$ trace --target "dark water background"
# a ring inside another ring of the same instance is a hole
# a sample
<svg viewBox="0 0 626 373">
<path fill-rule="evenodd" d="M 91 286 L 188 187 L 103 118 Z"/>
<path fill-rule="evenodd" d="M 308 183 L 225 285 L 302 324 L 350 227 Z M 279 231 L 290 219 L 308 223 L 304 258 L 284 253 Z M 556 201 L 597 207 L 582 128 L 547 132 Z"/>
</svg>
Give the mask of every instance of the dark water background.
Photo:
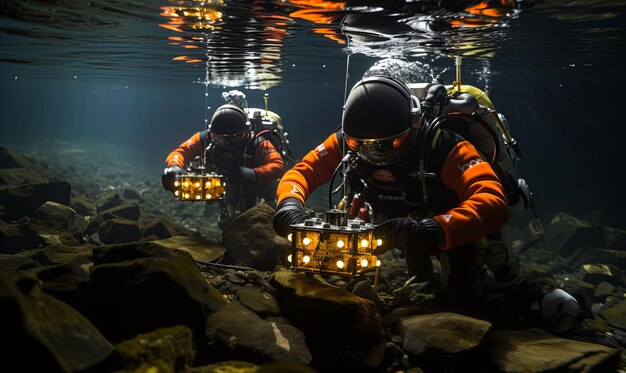
<svg viewBox="0 0 626 373">
<path fill-rule="evenodd" d="M 110 149 L 110 159 L 94 157 L 93 164 L 125 159 L 128 169 L 149 169 L 159 179 L 166 154 L 205 125 L 206 45 L 210 59 L 208 105 L 214 108 L 222 104 L 221 91 L 236 88 L 246 92 L 251 107 L 261 107 L 264 92 L 270 94 L 270 109 L 280 114 L 291 138 L 294 151 L 299 158 L 323 140 L 341 122 L 347 47 L 325 36 L 342 35 L 339 23 L 316 23 L 293 16 L 295 11 L 310 9 L 296 1 L 250 1 L 228 2 L 219 6 L 225 16 L 216 29 L 204 32 L 187 28 L 179 32 L 159 26 L 168 23 L 161 6 L 195 5 L 191 2 L 145 1 L 0 1 L 0 145 L 30 151 L 34 149 L 84 147 Z M 427 63 L 448 85 L 454 78 L 453 59 L 447 56 L 463 54 L 463 82 L 484 87 L 487 78 L 496 108 L 507 116 L 513 132 L 525 155 L 519 166 L 535 195 L 540 214 L 546 220 L 559 210 L 585 218 L 593 217 L 610 226 L 626 228 L 625 201 L 624 117 L 626 78 L 625 1 L 543 1 L 499 22 L 497 27 L 451 28 L 433 21 L 430 31 L 407 33 L 395 30 L 399 2 L 389 1 L 391 11 L 382 12 L 372 7 L 353 9 L 358 14 L 368 14 L 362 30 L 353 31 L 352 38 L 381 41 L 367 44 L 370 49 L 352 50 L 348 86 L 352 86 L 372 64 L 384 56 Z M 437 2 L 412 1 L 409 6 L 424 2 L 430 8 L 401 16 L 418 21 L 420 13 L 433 17 Z M 173 58 L 184 55 L 200 61 L 188 63 Z M 374 37 L 382 30 L 397 37 Z M 239 80 L 240 85 L 225 87 L 225 82 Z M 327 14 L 340 18 L 345 14 L 332 11 Z M 175 36 L 188 41 L 167 40 Z M 199 47 L 183 49 L 184 44 Z"/>
</svg>

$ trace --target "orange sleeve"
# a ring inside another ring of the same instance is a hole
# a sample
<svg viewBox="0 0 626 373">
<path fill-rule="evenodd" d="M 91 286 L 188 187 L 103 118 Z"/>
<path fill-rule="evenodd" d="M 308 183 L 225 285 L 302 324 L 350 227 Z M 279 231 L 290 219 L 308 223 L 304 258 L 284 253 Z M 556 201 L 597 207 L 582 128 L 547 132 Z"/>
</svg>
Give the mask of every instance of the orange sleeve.
<svg viewBox="0 0 626 373">
<path fill-rule="evenodd" d="M 279 204 L 284 199 L 290 197 L 295 197 L 304 203 L 310 194 L 317 188 L 330 180 L 334 171 L 341 161 L 342 155 L 342 150 L 335 133 L 333 133 L 321 144 L 304 156 L 304 158 L 291 169 L 287 171 L 280 181 L 277 190 L 277 196 Z"/>
<path fill-rule="evenodd" d="M 259 183 L 267 183 L 275 180 L 279 178 L 283 175 L 285 166 L 282 158 L 273 145 L 270 140 L 264 140 L 257 148 L 253 157 L 255 164 L 259 164 L 261 165 L 252 169 L 256 172 L 257 182 Z"/>
<path fill-rule="evenodd" d="M 502 228 L 508 220 L 508 208 L 503 188 L 498 178 L 488 162 L 484 161 L 473 146 L 468 141 L 462 141 L 451 150 L 441 170 L 441 178 L 444 184 L 456 192 L 458 197 L 462 202 L 456 207 L 434 218 L 440 225 L 445 236 L 445 243 L 444 250 L 469 242 L 478 240 Z"/>
<path fill-rule="evenodd" d="M 193 158 L 202 154 L 203 150 L 203 146 L 200 134 L 200 132 L 196 132 L 193 136 L 183 143 L 176 149 L 169 154 L 166 159 L 166 165 L 168 166 L 177 165 L 184 169 L 186 162 L 193 160 Z"/>
</svg>

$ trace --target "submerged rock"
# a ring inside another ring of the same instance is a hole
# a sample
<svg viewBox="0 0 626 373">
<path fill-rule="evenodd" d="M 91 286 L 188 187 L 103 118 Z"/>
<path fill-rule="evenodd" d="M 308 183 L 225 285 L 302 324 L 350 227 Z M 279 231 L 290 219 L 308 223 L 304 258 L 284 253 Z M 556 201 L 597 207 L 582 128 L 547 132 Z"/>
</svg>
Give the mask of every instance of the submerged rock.
<svg viewBox="0 0 626 373">
<path fill-rule="evenodd" d="M 222 245 L 213 241 L 200 237 L 175 236 L 170 238 L 161 240 L 153 241 L 153 243 L 159 246 L 170 249 L 180 250 L 189 253 L 194 260 L 207 263 L 214 262 L 223 256 L 226 250 Z"/>
<path fill-rule="evenodd" d="M 109 244 L 116 244 L 140 241 L 143 237 L 142 233 L 136 221 L 133 221 L 121 218 L 113 218 L 113 219 L 105 221 L 99 226 L 98 231 L 99 238 L 102 243 Z"/>
<path fill-rule="evenodd" d="M 113 351 L 113 347 L 110 343 L 90 321 L 70 306 L 42 292 L 35 278 L 12 277 L 0 272 L 0 307 L 3 316 L 0 320 L 2 355 L 3 353 L 2 366 L 24 371 L 81 371 L 97 365 Z"/>
<path fill-rule="evenodd" d="M 546 238 L 548 246 L 553 253 L 566 257 L 572 254 L 584 244 L 597 245 L 604 243 L 604 232 L 603 228 L 595 224 L 585 221 L 564 213 L 558 213 L 551 220 L 546 232 Z"/>
<path fill-rule="evenodd" d="M 295 272 L 284 270 L 275 273 L 271 283 L 276 290 L 276 297 L 284 316 L 305 333 L 316 366 L 324 368 L 347 369 L 359 369 L 358 366 L 377 367 L 382 361 L 385 348 L 385 334 L 381 317 L 378 313 L 373 302 L 354 295 L 344 289 L 333 286 L 318 278 Z"/>
<path fill-rule="evenodd" d="M 496 332 L 486 337 L 487 347 L 493 364 L 502 372 L 599 372 L 613 372 L 617 370 L 620 350 L 596 344 L 576 341 L 556 337 L 548 334 L 523 331 L 504 330 Z"/>
<path fill-rule="evenodd" d="M 256 286 L 246 286 L 239 289 L 236 294 L 237 299 L 241 302 L 242 305 L 253 311 L 258 315 L 264 318 L 271 316 L 280 316 L 280 308 L 275 298 L 270 294 L 264 291 L 260 288 Z"/>
<path fill-rule="evenodd" d="M 0 219 L 7 221 L 17 220 L 26 216 L 32 216 L 33 212 L 40 206 L 48 201 L 56 202 L 68 206 L 70 205 L 70 196 L 71 188 L 70 184 L 64 181 L 50 181 L 50 182 L 31 184 L 0 186 Z"/>
<path fill-rule="evenodd" d="M 264 203 L 256 206 L 246 211 L 231 221 L 223 231 L 223 243 L 227 250 L 229 256 L 234 259 L 236 265 L 249 266 L 260 270 L 271 271 L 278 265 L 284 265 L 288 264 L 286 259 L 289 253 L 291 246 L 290 242 L 286 239 L 277 235 L 273 228 L 272 221 L 275 210 L 270 206 Z"/>
<path fill-rule="evenodd" d="M 61 223 L 64 227 L 69 229 L 73 226 L 74 220 L 76 213 L 71 207 L 51 201 L 47 201 L 36 209 L 33 214 L 33 217 L 43 221 L 56 221 Z"/>
<path fill-rule="evenodd" d="M 491 327 L 491 323 L 462 315 L 447 312 L 409 317 L 400 322 L 400 332 L 403 339 L 403 348 L 408 352 L 417 356 L 424 354 L 445 356 L 470 350 L 477 347 Z"/>
<path fill-rule="evenodd" d="M 303 333 L 292 325 L 264 320 L 247 308 L 236 302 L 230 302 L 219 311 L 207 317 L 206 330 L 206 335 L 208 343 L 208 349 L 207 356 L 222 360 L 239 359 L 250 362 L 257 363 L 286 360 L 295 361 L 306 364 L 310 363 L 311 355 L 306 345 Z"/>
<path fill-rule="evenodd" d="M 147 372 L 153 371 L 158 372 L 184 372 L 189 370 L 193 363 L 194 354 L 192 332 L 187 326 L 176 326 L 158 329 L 149 333 L 141 334 L 132 339 L 121 342 L 115 345 L 115 350 L 109 359 L 106 365 L 101 368 L 107 371 L 124 371 Z"/>
<path fill-rule="evenodd" d="M 161 327 L 180 325 L 186 325 L 196 332 L 201 333 L 204 329 L 206 316 L 222 308 L 226 301 L 206 280 L 189 254 L 181 251 L 168 249 L 150 242 L 145 243 L 114 245 L 101 248 L 94 257 L 94 266 L 91 270 L 92 286 L 92 319 L 111 340 L 116 342 L 133 337 L 139 333 L 145 333 Z"/>
</svg>

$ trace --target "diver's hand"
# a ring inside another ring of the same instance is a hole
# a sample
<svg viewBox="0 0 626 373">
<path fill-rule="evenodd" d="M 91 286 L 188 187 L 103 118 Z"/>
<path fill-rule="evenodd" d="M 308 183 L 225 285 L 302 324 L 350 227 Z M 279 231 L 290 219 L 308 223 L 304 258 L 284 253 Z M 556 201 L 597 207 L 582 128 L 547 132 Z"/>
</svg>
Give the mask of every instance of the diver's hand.
<svg viewBox="0 0 626 373">
<path fill-rule="evenodd" d="M 278 234 L 285 237 L 292 231 L 290 225 L 300 223 L 307 219 L 308 216 L 301 201 L 296 198 L 290 197 L 281 201 L 278 205 L 273 220 L 273 227 Z"/>
<path fill-rule="evenodd" d="M 439 224 L 433 219 L 424 219 L 417 221 L 407 217 L 401 217 L 388 220 L 378 225 L 374 230 L 374 236 L 382 240 L 382 244 L 373 251 L 376 256 L 384 253 L 395 247 L 407 250 L 423 250 L 427 253 L 433 254 L 437 253 L 439 242 L 441 235 Z"/>
<path fill-rule="evenodd" d="M 240 166 L 230 173 L 228 177 L 229 181 L 240 184 L 243 183 L 252 183 L 256 182 L 256 175 L 255 171 L 251 168 Z"/>
<path fill-rule="evenodd" d="M 177 188 L 175 187 L 174 182 L 176 181 L 176 177 L 184 172 L 182 168 L 176 165 L 168 167 L 164 169 L 162 176 L 162 182 L 164 189 L 174 193 Z"/>
</svg>

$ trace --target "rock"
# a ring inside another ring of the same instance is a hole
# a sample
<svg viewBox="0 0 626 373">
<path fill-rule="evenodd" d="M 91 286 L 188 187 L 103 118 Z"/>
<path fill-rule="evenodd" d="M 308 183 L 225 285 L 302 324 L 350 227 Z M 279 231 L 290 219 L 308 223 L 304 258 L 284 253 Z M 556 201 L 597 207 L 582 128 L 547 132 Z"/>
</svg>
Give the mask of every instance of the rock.
<svg viewBox="0 0 626 373">
<path fill-rule="evenodd" d="M 93 254 L 92 246 L 76 246 L 72 247 L 64 245 L 49 245 L 44 248 L 28 254 L 31 259 L 35 260 L 44 265 L 64 264 L 69 263 L 79 258 L 91 258 Z"/>
<path fill-rule="evenodd" d="M 16 277 L 0 272 L 0 307 L 3 316 L 0 318 L 1 340 L 3 360 L 3 366 L 17 368 L 22 371 L 83 371 L 96 365 L 102 361 L 113 351 L 113 347 L 92 324 L 92 323 L 70 306 L 42 292 L 35 282 L 30 281 L 26 283 L 18 281 Z"/>
<path fill-rule="evenodd" d="M 614 277 L 613 272 L 608 265 L 598 264 L 583 264 L 581 269 L 582 273 L 582 279 L 586 282 L 595 285 L 603 281 L 609 282 L 615 284 L 619 283 L 618 279 Z"/>
<path fill-rule="evenodd" d="M 166 218 L 158 218 L 150 221 L 142 227 L 143 237 L 155 236 L 159 239 L 165 239 L 176 236 L 191 236 L 192 232 L 185 228 L 178 226 L 173 222 Z"/>
<path fill-rule="evenodd" d="M 98 233 L 101 242 L 107 244 L 113 244 L 126 243 L 140 241 L 143 237 L 138 225 L 137 222 L 121 218 L 116 218 L 106 221 L 99 226 Z"/>
<path fill-rule="evenodd" d="M 417 357 L 423 354 L 435 356 L 446 356 L 474 349 L 478 346 L 491 327 L 491 323 L 458 314 L 446 312 L 427 315 L 413 316 L 400 321 L 400 332 L 403 339 L 403 349 Z"/>
<path fill-rule="evenodd" d="M 166 328 L 161 328 L 149 333 L 141 334 L 132 339 L 121 342 L 115 345 L 115 350 L 106 365 L 101 368 L 105 371 L 164 372 L 187 372 L 192 365 L 195 352 L 193 348 L 192 330 L 185 326 L 175 326 Z"/>
<path fill-rule="evenodd" d="M 568 258 L 570 265 L 577 267 L 579 267 L 587 263 L 592 263 L 609 265 L 610 264 L 622 268 L 626 268 L 626 251 L 605 249 L 589 246 L 587 245 L 578 250 L 578 251 Z"/>
<path fill-rule="evenodd" d="M 358 370 L 360 366 L 376 367 L 382 362 L 385 346 L 385 334 L 381 317 L 376 310 L 374 303 L 354 295 L 342 288 L 334 287 L 317 278 L 287 270 L 275 272 L 271 283 L 276 290 L 276 297 L 283 315 L 304 332 L 315 362 L 320 370 L 333 369 Z"/>
<path fill-rule="evenodd" d="M 15 150 L 0 146 L 0 169 L 25 168 L 30 168 L 34 165 Z"/>
<path fill-rule="evenodd" d="M 604 241 L 604 232 L 603 228 L 599 226 L 564 213 L 557 213 L 550 222 L 546 232 L 546 239 L 551 251 L 562 256 L 567 257 L 573 253 L 583 245 L 601 245 Z"/>
<path fill-rule="evenodd" d="M 64 181 L 51 181 L 44 183 L 4 186 L 0 186 L 0 219 L 7 221 L 18 220 L 23 217 L 32 215 L 37 208 L 48 201 L 56 202 L 68 206 L 70 201 L 70 196 L 71 188 L 70 184 Z"/>
<path fill-rule="evenodd" d="M 104 220 L 108 220 L 116 218 L 121 218 L 134 221 L 138 220 L 140 216 L 140 211 L 138 203 L 126 203 L 97 213 L 102 216 Z"/>
<path fill-rule="evenodd" d="M 220 309 L 226 301 L 206 280 L 189 254 L 181 251 L 168 249 L 150 242 L 105 246 L 94 255 L 94 266 L 91 270 L 92 287 L 91 318 L 108 337 L 111 341 L 118 342 L 165 326 L 185 325 L 195 332 L 202 333 L 205 327 L 206 316 Z"/>
<path fill-rule="evenodd" d="M 246 286 L 239 289 L 236 294 L 236 298 L 246 307 L 254 312 L 261 317 L 264 318 L 271 316 L 280 316 L 280 308 L 275 298 L 270 294 L 255 286 Z"/>
<path fill-rule="evenodd" d="M 161 240 L 153 241 L 154 244 L 165 248 L 179 250 L 189 253 L 194 260 L 207 263 L 214 262 L 223 257 L 226 250 L 221 244 L 199 237 L 175 236 L 170 238 Z"/>
<path fill-rule="evenodd" d="M 527 331 L 518 331 L 505 330 L 496 332 L 486 337 L 486 345 L 493 364 L 502 372 L 613 372 L 617 370 L 619 359 L 619 350 L 596 344 L 576 341 L 560 338 L 547 334 L 540 334 Z"/>
<path fill-rule="evenodd" d="M 81 196 L 75 196 L 71 197 L 71 202 L 70 207 L 75 210 L 77 214 L 84 216 L 90 216 L 95 214 L 95 202 L 90 199 L 84 196 L 80 195 Z"/>
<path fill-rule="evenodd" d="M 8 224 L 0 220 L 0 253 L 5 254 L 13 254 L 22 251 L 36 248 L 45 245 L 46 243 L 45 239 L 37 234 L 32 228 L 28 222 L 20 224 Z"/>
<path fill-rule="evenodd" d="M 25 257 L 14 255 L 0 254 L 0 272 L 8 273 L 12 273 L 29 269 L 37 266 L 39 264 L 32 259 Z"/>
<path fill-rule="evenodd" d="M 621 251 L 626 253 L 626 230 L 614 228 L 606 227 L 604 229 L 604 235 L 605 239 L 604 242 L 604 246 L 609 249 L 613 249 Z"/>
<path fill-rule="evenodd" d="M 4 147 L 0 147 L 0 184 L 10 184 L 15 185 L 37 183 L 44 183 L 48 181 L 48 172 L 37 165 L 28 160 L 17 152 L 13 150 Z"/>
<path fill-rule="evenodd" d="M 607 322 L 609 324 L 613 326 L 621 329 L 626 331 L 626 298 L 615 305 L 605 308 L 600 314 Z"/>
<path fill-rule="evenodd" d="M 195 367 L 191 369 L 191 373 L 258 373 L 259 369 L 258 365 L 246 362 L 240 361 L 224 361 L 200 367 Z"/>
<path fill-rule="evenodd" d="M 304 339 L 304 335 L 300 330 L 289 324 L 266 321 L 245 307 L 235 302 L 230 302 L 219 311 L 207 317 L 206 330 L 206 335 L 208 343 L 208 349 L 207 356 L 219 357 L 220 360 L 238 359 L 255 363 L 261 363 L 279 360 L 287 360 L 296 361 L 306 364 L 310 363 L 311 356 Z"/>
<path fill-rule="evenodd" d="M 370 300 L 375 303 L 376 306 L 380 306 L 382 303 L 377 293 L 374 289 L 370 281 L 368 280 L 364 280 L 356 283 L 353 288 L 352 291 L 353 294 L 362 298 Z"/>
<path fill-rule="evenodd" d="M 89 300 L 88 297 L 91 280 L 89 273 L 89 269 L 92 263 L 83 257 L 78 257 L 74 260 L 66 263 L 38 267 L 31 270 L 42 282 L 42 290 L 46 293 L 70 305 L 82 313 L 88 311 L 87 304 Z"/>
<path fill-rule="evenodd" d="M 60 204 L 52 201 L 48 201 L 42 205 L 35 210 L 33 214 L 33 217 L 43 221 L 55 221 L 59 222 L 66 228 L 72 228 L 73 224 L 76 213 L 73 209 L 65 205 Z"/>
<path fill-rule="evenodd" d="M 594 295 L 595 298 L 600 300 L 604 300 L 607 296 L 612 295 L 615 289 L 615 288 L 612 284 L 603 281 L 598 284 L 595 290 Z"/>
<path fill-rule="evenodd" d="M 278 265 L 288 265 L 287 257 L 291 248 L 290 242 L 286 239 L 277 235 L 273 228 L 272 221 L 275 209 L 264 203 L 255 206 L 233 219 L 223 231 L 223 243 L 227 250 L 229 256 L 233 258 L 237 265 L 252 267 L 256 269 L 271 271 Z"/>
</svg>

